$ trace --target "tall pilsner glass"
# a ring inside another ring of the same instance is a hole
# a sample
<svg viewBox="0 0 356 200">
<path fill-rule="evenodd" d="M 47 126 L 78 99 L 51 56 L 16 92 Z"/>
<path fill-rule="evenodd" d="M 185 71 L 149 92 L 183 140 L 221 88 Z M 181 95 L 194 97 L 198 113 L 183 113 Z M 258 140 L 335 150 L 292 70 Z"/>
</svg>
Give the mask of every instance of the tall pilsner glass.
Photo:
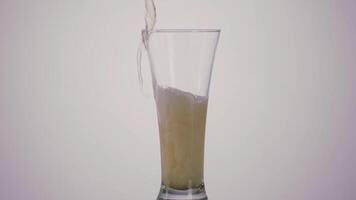
<svg viewBox="0 0 356 200">
<path fill-rule="evenodd" d="M 203 181 L 205 129 L 208 101 L 210 81 L 215 53 L 220 34 L 220 30 L 201 30 L 203 29 L 191 30 L 184 29 L 176 30 L 159 29 L 152 31 L 146 44 L 151 67 L 153 87 L 157 111 L 160 139 L 161 161 L 161 176 L 162 182 L 159 194 L 157 200 L 200 200 L 207 199 Z"/>
</svg>

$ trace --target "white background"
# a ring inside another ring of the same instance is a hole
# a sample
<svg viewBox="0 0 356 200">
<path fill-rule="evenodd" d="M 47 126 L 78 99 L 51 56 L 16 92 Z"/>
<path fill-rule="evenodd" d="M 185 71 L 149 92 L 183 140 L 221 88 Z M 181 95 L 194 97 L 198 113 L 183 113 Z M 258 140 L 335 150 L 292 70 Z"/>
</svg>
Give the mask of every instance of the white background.
<svg viewBox="0 0 356 200">
<path fill-rule="evenodd" d="M 206 138 L 205 180 L 209 199 L 280 200 L 352 200 L 356 198 L 356 38 L 356 1 L 316 0 L 307 1 L 281 0 L 157 0 L 158 28 L 221 28 L 222 32 L 217 52 L 211 85 Z M 144 25 L 144 0 L 88 0 L 84 1 L 54 0 L 0 0 L 0 200 L 110 200 L 155 199 L 160 185 L 159 143 L 155 109 L 153 99 L 143 97 L 139 90 L 136 71 L 136 50 L 141 29 Z"/>
</svg>

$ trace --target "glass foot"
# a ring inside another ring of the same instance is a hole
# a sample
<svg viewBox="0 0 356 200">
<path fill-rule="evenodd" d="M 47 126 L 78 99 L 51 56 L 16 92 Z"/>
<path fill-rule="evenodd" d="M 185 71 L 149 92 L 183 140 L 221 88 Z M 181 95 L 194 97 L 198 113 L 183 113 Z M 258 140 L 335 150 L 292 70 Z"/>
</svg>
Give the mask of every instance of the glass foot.
<svg viewBox="0 0 356 200">
<path fill-rule="evenodd" d="M 199 185 L 198 187 L 185 190 L 179 190 L 168 187 L 163 184 L 162 183 L 160 190 L 157 200 L 208 200 L 208 198 L 206 194 L 204 184 Z"/>
</svg>

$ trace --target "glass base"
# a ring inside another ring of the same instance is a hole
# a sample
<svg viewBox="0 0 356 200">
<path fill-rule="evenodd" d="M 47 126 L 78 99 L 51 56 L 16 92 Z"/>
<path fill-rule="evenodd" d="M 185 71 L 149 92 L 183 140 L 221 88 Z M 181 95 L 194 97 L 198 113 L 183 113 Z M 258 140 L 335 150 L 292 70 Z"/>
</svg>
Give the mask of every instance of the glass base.
<svg viewBox="0 0 356 200">
<path fill-rule="evenodd" d="M 202 182 L 202 184 L 195 188 L 193 188 L 185 190 L 179 190 L 171 188 L 162 184 L 160 190 L 157 200 L 208 200 L 208 198 L 206 194 L 204 185 Z"/>
</svg>

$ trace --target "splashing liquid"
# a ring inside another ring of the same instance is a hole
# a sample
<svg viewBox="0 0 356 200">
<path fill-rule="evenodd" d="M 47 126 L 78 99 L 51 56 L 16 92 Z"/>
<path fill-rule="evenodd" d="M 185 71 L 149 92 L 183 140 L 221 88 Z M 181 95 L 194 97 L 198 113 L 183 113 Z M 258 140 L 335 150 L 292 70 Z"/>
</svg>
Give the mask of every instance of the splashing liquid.
<svg viewBox="0 0 356 200">
<path fill-rule="evenodd" d="M 156 104 L 158 117 L 160 138 L 161 156 L 162 180 L 165 186 L 176 189 L 185 190 L 200 185 L 203 180 L 204 156 L 204 149 L 205 127 L 208 101 L 208 97 L 200 96 L 174 88 L 168 87 L 162 87 L 158 85 L 156 88 Z"/>
<path fill-rule="evenodd" d="M 205 128 L 207 108 L 208 101 L 208 97 L 198 96 L 191 93 L 174 88 L 156 84 L 155 78 L 152 74 L 153 87 L 157 110 L 159 126 L 161 154 L 162 182 L 164 185 L 175 189 L 184 190 L 191 188 L 197 187 L 202 183 L 203 179 L 204 147 Z M 141 69 L 141 60 L 144 46 L 146 51 L 149 55 L 148 41 L 156 22 L 156 10 L 154 0 L 146 0 L 146 13 L 145 20 L 146 24 L 145 29 L 142 33 L 142 39 L 137 54 L 137 65 L 138 75 L 141 92 L 145 94 L 143 88 L 143 79 Z"/>
<path fill-rule="evenodd" d="M 150 35 L 153 30 L 156 23 L 156 9 L 155 5 L 154 0 L 146 0 L 145 3 L 146 12 L 145 19 L 145 29 L 142 33 L 141 40 L 137 53 L 137 66 L 138 76 L 140 88 L 142 93 L 144 93 L 143 88 L 143 83 L 142 68 L 141 64 L 143 47 L 144 46 L 146 50 L 147 53 L 148 51 L 148 42 Z"/>
</svg>

